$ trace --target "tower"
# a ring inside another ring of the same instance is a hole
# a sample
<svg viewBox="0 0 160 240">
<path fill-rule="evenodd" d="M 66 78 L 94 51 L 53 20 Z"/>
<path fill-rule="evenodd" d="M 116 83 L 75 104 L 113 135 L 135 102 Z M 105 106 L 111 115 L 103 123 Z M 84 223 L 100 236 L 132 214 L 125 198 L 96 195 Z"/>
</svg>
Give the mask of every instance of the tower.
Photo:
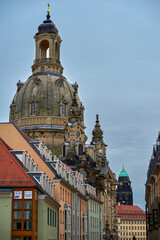
<svg viewBox="0 0 160 240">
<path fill-rule="evenodd" d="M 105 167 L 107 164 L 106 153 L 106 149 L 107 145 L 104 143 L 103 138 L 103 130 L 102 132 L 101 127 L 99 123 L 99 116 L 97 113 L 96 118 L 96 123 L 92 132 L 92 140 L 90 144 L 94 146 L 95 150 L 95 159 L 97 163 L 100 167 Z"/>
<path fill-rule="evenodd" d="M 123 168 L 119 175 L 118 181 L 121 183 L 118 185 L 117 192 L 117 203 L 119 203 L 123 205 L 133 205 L 133 194 L 131 184 L 131 180 L 130 182 L 129 176 L 125 169 L 124 170 L 124 166 L 123 164 Z"/>
<path fill-rule="evenodd" d="M 60 59 L 60 53 L 61 39 L 58 33 L 58 30 L 55 25 L 51 20 L 50 14 L 50 10 L 48 7 L 46 19 L 39 25 L 38 30 L 34 37 L 35 41 L 35 59 L 32 66 L 32 75 L 24 82 L 19 81 L 17 84 L 17 91 L 10 106 L 10 122 L 13 122 L 25 132 L 30 138 L 37 139 L 44 142 L 52 152 L 54 154 L 58 156 L 62 154 L 68 127 L 68 123 L 71 121 L 73 122 L 78 120 L 79 124 L 84 125 L 83 113 L 84 109 L 78 95 L 78 83 L 70 84 L 63 75 L 63 68 Z M 72 110 L 72 109 L 74 110 L 74 115 Z"/>
</svg>

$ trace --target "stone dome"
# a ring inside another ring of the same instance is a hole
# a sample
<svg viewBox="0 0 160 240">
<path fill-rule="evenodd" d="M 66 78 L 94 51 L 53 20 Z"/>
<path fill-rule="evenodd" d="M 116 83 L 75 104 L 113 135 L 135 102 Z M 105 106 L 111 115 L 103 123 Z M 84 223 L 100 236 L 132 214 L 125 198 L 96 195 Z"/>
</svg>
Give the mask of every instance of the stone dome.
<svg viewBox="0 0 160 240">
<path fill-rule="evenodd" d="M 72 103 L 73 95 L 75 88 L 75 84 L 72 86 L 63 76 L 59 76 L 54 74 L 45 72 L 30 76 L 27 81 L 23 83 L 19 81 L 17 84 L 17 91 L 10 107 L 11 108 L 10 113 L 10 121 L 14 121 L 18 119 L 22 119 L 30 117 L 44 116 L 59 117 L 63 116 L 64 117 L 68 117 L 68 113 Z M 64 103 L 66 107 L 66 114 L 61 112 L 61 107 Z M 31 106 L 32 102 L 36 104 L 35 112 L 30 112 L 32 111 Z M 79 106 L 81 104 L 77 93 L 77 101 Z"/>
<path fill-rule="evenodd" d="M 47 15 L 47 19 L 44 21 L 43 22 L 43 23 L 39 25 L 37 34 L 36 35 L 43 33 L 54 33 L 58 35 L 58 30 L 55 25 L 50 19 L 50 15 Z"/>
</svg>

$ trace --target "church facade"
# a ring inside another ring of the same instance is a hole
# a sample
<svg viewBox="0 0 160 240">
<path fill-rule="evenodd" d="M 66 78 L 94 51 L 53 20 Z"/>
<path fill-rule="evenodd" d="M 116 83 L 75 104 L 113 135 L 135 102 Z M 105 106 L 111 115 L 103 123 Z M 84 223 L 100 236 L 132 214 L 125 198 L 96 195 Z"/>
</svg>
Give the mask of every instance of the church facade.
<svg viewBox="0 0 160 240">
<path fill-rule="evenodd" d="M 63 75 L 63 68 L 61 64 L 60 57 L 61 38 L 58 34 L 58 30 L 50 18 L 50 11 L 48 8 L 46 19 L 38 28 L 38 31 L 34 37 L 36 46 L 36 52 L 35 59 L 32 66 L 32 75 L 28 78 L 26 82 L 17 82 L 17 90 L 10 107 L 10 122 L 14 122 L 18 127 L 32 139 L 37 139 L 42 142 L 51 150 L 53 154 L 60 158 L 61 161 L 69 166 L 74 171 L 80 172 L 83 176 L 84 180 L 84 184 L 89 184 L 96 188 L 96 194 L 103 203 L 102 211 L 103 215 L 103 233 L 105 240 L 112 235 L 112 239 L 117 239 L 116 199 L 116 186 L 117 184 L 115 175 L 109 166 L 106 155 L 106 145 L 103 139 L 103 132 L 101 129 L 98 114 L 96 117 L 96 123 L 92 133 L 92 141 L 86 145 L 87 137 L 85 133 L 84 116 L 84 107 L 78 95 L 78 83 L 70 84 Z"/>
</svg>

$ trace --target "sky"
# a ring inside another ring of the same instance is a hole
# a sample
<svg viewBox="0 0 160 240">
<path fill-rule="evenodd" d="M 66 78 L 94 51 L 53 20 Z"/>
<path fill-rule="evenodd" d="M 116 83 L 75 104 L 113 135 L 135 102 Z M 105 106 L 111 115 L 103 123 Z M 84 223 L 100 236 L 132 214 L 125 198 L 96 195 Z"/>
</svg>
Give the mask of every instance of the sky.
<svg viewBox="0 0 160 240">
<path fill-rule="evenodd" d="M 128 172 L 132 185 L 135 205 L 138 205 L 145 210 L 145 187 L 146 177 L 149 161 L 152 154 L 153 145 L 156 141 L 160 127 L 160 26 L 160 2 L 156 0 L 83 0 L 79 1 L 71 0 L 50 0 L 51 18 L 59 30 L 59 34 L 62 39 L 61 50 L 61 62 L 64 68 L 64 75 L 70 83 L 78 82 L 79 86 L 79 95 L 82 102 L 85 107 L 85 117 L 86 133 L 88 137 L 88 144 L 91 140 L 93 127 L 94 127 L 97 112 L 100 117 L 100 122 L 104 135 L 104 140 L 107 145 L 107 157 L 112 171 L 116 173 L 117 179 L 124 163 L 125 170 Z M 0 81 L 0 122 L 9 122 L 9 107 L 16 91 L 16 84 L 18 80 L 25 81 L 31 74 L 31 66 L 35 57 L 35 45 L 33 37 L 37 31 L 38 26 L 45 20 L 48 1 L 44 0 L 1 0 L 0 28 L 1 32 L 0 36 L 0 64 L 1 68 Z"/>
</svg>

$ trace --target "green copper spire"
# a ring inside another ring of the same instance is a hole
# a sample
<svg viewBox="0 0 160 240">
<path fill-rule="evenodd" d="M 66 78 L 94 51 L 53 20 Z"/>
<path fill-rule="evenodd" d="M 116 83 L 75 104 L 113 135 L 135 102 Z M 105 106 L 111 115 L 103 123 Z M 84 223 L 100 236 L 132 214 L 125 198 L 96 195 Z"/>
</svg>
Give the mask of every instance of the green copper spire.
<svg viewBox="0 0 160 240">
<path fill-rule="evenodd" d="M 119 175 L 119 177 L 129 177 L 128 173 L 126 172 L 124 168 L 124 164 L 123 163 L 123 168 Z"/>
</svg>

